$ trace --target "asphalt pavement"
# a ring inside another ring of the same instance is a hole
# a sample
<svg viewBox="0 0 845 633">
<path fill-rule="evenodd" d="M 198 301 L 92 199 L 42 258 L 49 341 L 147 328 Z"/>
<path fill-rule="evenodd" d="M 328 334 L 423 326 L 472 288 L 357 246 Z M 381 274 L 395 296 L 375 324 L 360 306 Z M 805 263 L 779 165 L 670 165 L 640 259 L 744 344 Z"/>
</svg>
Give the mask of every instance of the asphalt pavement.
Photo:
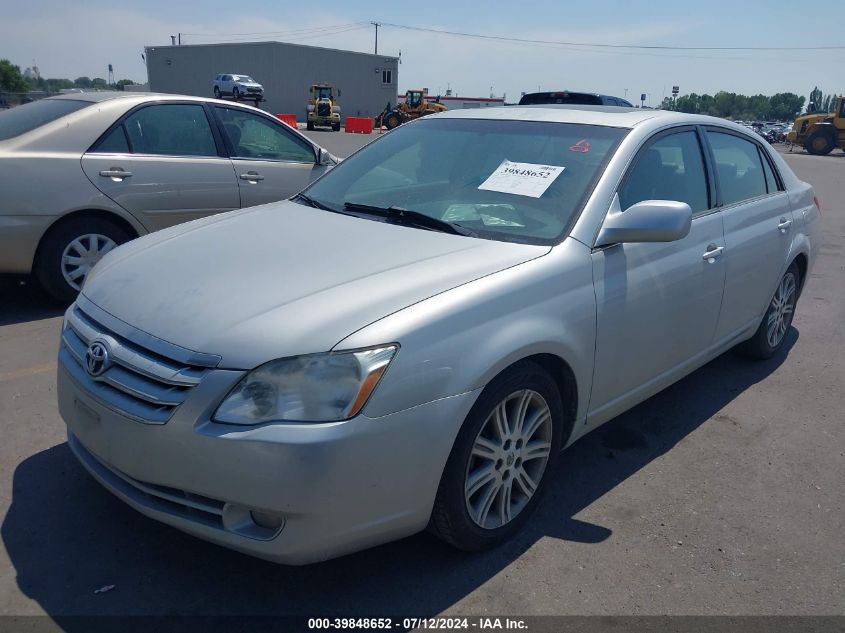
<svg viewBox="0 0 845 633">
<path fill-rule="evenodd" d="M 824 236 L 817 264 L 803 294 L 784 351 L 767 362 L 752 362 L 730 352 L 576 443 L 563 454 L 540 509 L 517 539 L 495 550 L 476 554 L 458 553 L 426 534 L 313 566 L 283 568 L 203 542 L 139 515 L 92 480 L 72 458 L 56 408 L 55 361 L 61 312 L 30 285 L 7 279 L 0 286 L 0 581 L 0 614 L 97 615 L 275 614 L 369 616 L 386 613 L 422 616 L 441 614 L 743 614 L 845 614 L 845 456 L 845 327 L 845 156 L 786 156 L 798 175 L 814 185 L 822 202 Z M 309 134 L 331 151 L 343 155 L 375 137 L 316 131 Z"/>
</svg>

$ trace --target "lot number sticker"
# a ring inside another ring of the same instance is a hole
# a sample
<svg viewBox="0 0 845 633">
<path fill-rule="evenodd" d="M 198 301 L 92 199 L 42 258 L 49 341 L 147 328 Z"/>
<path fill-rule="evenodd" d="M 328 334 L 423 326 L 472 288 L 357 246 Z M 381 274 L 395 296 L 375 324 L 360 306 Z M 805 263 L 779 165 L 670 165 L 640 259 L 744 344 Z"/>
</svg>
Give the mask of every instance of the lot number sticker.
<svg viewBox="0 0 845 633">
<path fill-rule="evenodd" d="M 477 189 L 486 190 L 538 198 L 542 196 L 548 188 L 564 170 L 564 166 L 552 166 L 515 162 L 505 159 L 499 166 Z"/>
</svg>

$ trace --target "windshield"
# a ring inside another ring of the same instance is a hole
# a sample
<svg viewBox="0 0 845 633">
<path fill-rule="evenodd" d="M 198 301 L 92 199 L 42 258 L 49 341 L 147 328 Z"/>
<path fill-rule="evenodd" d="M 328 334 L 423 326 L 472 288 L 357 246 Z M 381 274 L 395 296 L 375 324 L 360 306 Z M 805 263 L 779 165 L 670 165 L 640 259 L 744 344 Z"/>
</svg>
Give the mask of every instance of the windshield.
<svg viewBox="0 0 845 633">
<path fill-rule="evenodd" d="M 331 99 L 332 95 L 331 94 L 331 88 L 318 88 L 316 92 L 316 99 Z"/>
<path fill-rule="evenodd" d="M 462 227 L 483 238 L 539 244 L 555 244 L 565 235 L 586 201 L 612 152 L 628 130 L 600 126 L 543 122 L 457 119 L 429 119 L 402 126 L 350 157 L 306 190 L 308 198 L 326 208 L 341 212 L 347 204 L 411 210 Z"/>
<path fill-rule="evenodd" d="M 0 140 L 6 140 L 25 133 L 92 104 L 88 101 L 82 101 L 62 99 L 46 99 L 23 105 L 0 112 Z"/>
<path fill-rule="evenodd" d="M 250 76 L 240 75 L 235 77 L 236 82 L 237 81 L 248 82 L 256 82 Z"/>
</svg>

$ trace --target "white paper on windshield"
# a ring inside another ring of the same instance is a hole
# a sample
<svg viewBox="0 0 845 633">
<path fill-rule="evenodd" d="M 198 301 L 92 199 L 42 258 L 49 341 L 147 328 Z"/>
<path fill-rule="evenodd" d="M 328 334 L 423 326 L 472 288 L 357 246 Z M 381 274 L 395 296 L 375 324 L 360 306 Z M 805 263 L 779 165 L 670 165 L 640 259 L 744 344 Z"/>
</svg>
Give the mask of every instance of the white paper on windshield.
<svg viewBox="0 0 845 633">
<path fill-rule="evenodd" d="M 505 159 L 499 166 L 477 189 L 486 190 L 538 198 L 542 196 L 548 188 L 564 170 L 564 166 L 553 166 L 516 162 Z"/>
</svg>

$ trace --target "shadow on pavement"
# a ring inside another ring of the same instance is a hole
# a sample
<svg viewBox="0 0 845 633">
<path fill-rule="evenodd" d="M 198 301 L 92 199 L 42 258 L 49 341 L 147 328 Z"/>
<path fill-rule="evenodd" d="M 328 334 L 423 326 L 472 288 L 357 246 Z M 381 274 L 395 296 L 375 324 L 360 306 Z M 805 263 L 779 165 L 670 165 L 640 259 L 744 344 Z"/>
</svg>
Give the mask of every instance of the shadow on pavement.
<svg viewBox="0 0 845 633">
<path fill-rule="evenodd" d="M 50 615 L 276 615 L 361 616 L 396 615 L 433 616 L 447 609 L 507 567 L 543 537 L 590 544 L 602 542 L 612 534 L 607 527 L 580 522 L 572 517 L 677 444 L 739 395 L 778 369 L 799 336 L 792 328 L 782 351 L 769 361 L 753 362 L 728 352 L 685 379 L 593 432 L 564 452 L 538 511 L 515 540 L 492 551 L 474 554 L 458 553 L 425 534 L 317 565 L 302 567 L 280 567 L 208 544 L 146 518 L 124 505 L 91 479 L 76 462 L 65 443 L 29 457 L 15 470 L 11 506 L 0 530 L 5 548 L 15 569 L 20 590 Z M 94 589 L 112 583 L 115 590 L 95 596 Z"/>
<path fill-rule="evenodd" d="M 38 320 L 62 315 L 66 307 L 59 304 L 47 296 L 34 281 L 22 276 L 0 275 L 0 326 Z"/>
</svg>

